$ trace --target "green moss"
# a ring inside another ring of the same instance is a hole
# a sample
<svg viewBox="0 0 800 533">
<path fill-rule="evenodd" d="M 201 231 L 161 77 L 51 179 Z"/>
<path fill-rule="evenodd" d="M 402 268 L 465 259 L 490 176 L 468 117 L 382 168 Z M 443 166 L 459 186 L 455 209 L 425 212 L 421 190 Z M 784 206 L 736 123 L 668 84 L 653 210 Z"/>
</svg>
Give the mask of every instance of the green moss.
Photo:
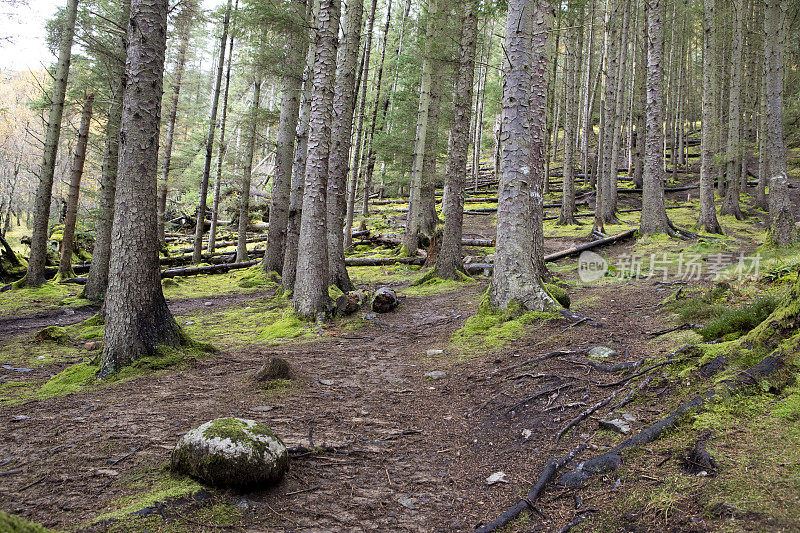
<svg viewBox="0 0 800 533">
<path fill-rule="evenodd" d="M 338 287 L 334 285 L 330 285 L 328 288 L 328 294 L 331 299 L 335 301 L 337 299 L 343 295 L 344 295 L 344 292 Z"/>
<path fill-rule="evenodd" d="M 29 521 L 17 516 L 0 511 L 0 531 L 7 533 L 42 533 L 54 531 L 38 524 Z"/>
<path fill-rule="evenodd" d="M 69 284 L 61 284 L 49 282 L 37 287 L 20 286 L 13 284 L 14 289 L 0 293 L 0 314 L 4 315 L 26 311 L 46 309 L 60 306 L 66 298 L 76 296 L 81 289 L 79 285 Z M 71 307 L 86 305 L 86 300 L 76 300 L 66 304 Z"/>
<path fill-rule="evenodd" d="M 292 339 L 309 336 L 313 335 L 313 325 L 303 320 L 291 309 L 287 309 L 271 323 L 259 330 L 258 338 L 262 340 L 270 341 Z"/>
<path fill-rule="evenodd" d="M 509 341 L 519 337 L 524 333 L 526 324 L 559 318 L 559 314 L 552 312 L 525 311 L 517 302 L 512 302 L 504 312 L 491 306 L 488 299 L 488 295 L 484 295 L 477 313 L 467 319 L 463 326 L 451 336 L 451 343 L 468 353 L 482 350 L 499 348 Z"/>
<path fill-rule="evenodd" d="M 132 490 L 141 489 L 144 490 L 118 499 L 110 503 L 104 512 L 95 518 L 91 523 L 113 520 L 122 520 L 129 518 L 131 514 L 159 503 L 163 503 L 173 499 L 190 496 L 199 491 L 204 490 L 204 486 L 188 477 L 173 475 L 163 472 L 159 472 L 154 475 L 148 475 L 138 480 L 132 484 Z"/>
<path fill-rule="evenodd" d="M 95 381 L 95 377 L 99 367 L 95 366 L 88 362 L 81 362 L 67 368 L 43 384 L 36 394 L 37 399 L 44 399 L 63 396 L 78 392 L 90 385 Z"/>
<path fill-rule="evenodd" d="M 473 279 L 465 274 L 459 272 L 460 277 L 459 280 L 451 280 L 435 277 L 435 271 L 431 270 L 426 275 L 419 277 L 413 281 L 409 287 L 405 288 L 402 292 L 409 296 L 423 296 L 433 294 L 452 292 L 462 290 L 465 284 L 473 284 L 477 282 Z"/>
<path fill-rule="evenodd" d="M 554 299 L 557 302 L 563 307 L 568 309 L 571 303 L 569 295 L 566 290 L 559 286 L 554 284 L 544 283 L 543 287 L 550 297 Z"/>
</svg>

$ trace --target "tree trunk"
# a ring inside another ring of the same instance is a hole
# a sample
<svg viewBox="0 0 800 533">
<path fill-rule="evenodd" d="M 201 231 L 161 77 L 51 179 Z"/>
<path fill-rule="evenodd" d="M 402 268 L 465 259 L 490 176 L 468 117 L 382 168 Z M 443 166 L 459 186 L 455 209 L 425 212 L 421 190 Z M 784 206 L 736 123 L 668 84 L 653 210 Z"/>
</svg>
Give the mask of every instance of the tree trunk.
<svg viewBox="0 0 800 533">
<path fill-rule="evenodd" d="M 111 87 L 111 92 L 105 131 L 105 144 L 100 184 L 97 227 L 91 265 L 81 297 L 96 302 L 102 301 L 108 285 L 108 278 L 114 210 L 118 164 L 123 95 L 127 79 L 125 70 L 127 38 L 123 36 L 117 40 L 115 53 L 116 57 L 109 74 L 115 82 Z M 127 27 L 130 11 L 130 0 L 125 0 L 122 5 L 119 22 L 121 26 Z M 164 233 L 159 231 L 159 237 Z"/>
<path fill-rule="evenodd" d="M 469 147 L 475 60 L 477 29 L 477 18 L 474 2 L 465 2 L 463 8 L 461 38 L 459 50 L 459 64 L 453 101 L 454 116 L 451 126 L 450 138 L 453 144 L 449 153 L 443 203 L 443 213 L 445 220 L 441 249 L 436 260 L 435 275 L 444 279 L 459 279 L 459 274 L 463 269 L 461 254 L 464 194 Z"/>
<path fill-rule="evenodd" d="M 177 17 L 176 24 L 180 41 L 172 86 L 172 97 L 168 114 L 162 166 L 162 179 L 159 185 L 158 206 L 158 232 L 160 245 L 164 246 L 164 231 L 167 195 L 169 190 L 168 185 L 172 151 L 174 142 L 175 128 L 180 96 L 181 85 L 186 63 L 188 47 L 195 13 L 193 3 L 188 3 Z"/>
<path fill-rule="evenodd" d="M 346 293 L 355 289 L 345 266 L 343 227 L 347 208 L 345 195 L 349 165 L 355 97 L 355 79 L 357 70 L 363 8 L 363 0 L 352 0 L 347 6 L 343 35 L 344 40 L 338 51 L 336 79 L 333 101 L 333 118 L 327 189 L 326 221 L 329 283 L 336 286 Z"/>
<path fill-rule="evenodd" d="M 568 26 L 573 26 L 578 21 L 577 10 L 581 10 L 580 21 L 577 28 L 569 27 L 565 42 L 566 57 L 565 62 L 565 71 L 566 115 L 564 125 L 564 154 L 562 192 L 562 202 L 558 225 L 573 225 L 577 223 L 575 216 L 575 194 L 574 183 L 576 131 L 579 108 L 578 100 L 580 81 L 580 56 L 583 14 L 584 5 L 578 5 L 573 1 L 568 4 L 569 13 Z"/>
<path fill-rule="evenodd" d="M 358 110 L 356 120 L 356 134 L 348 190 L 347 210 L 345 228 L 345 248 L 350 248 L 352 244 L 350 236 L 353 225 L 357 189 L 359 184 L 360 169 L 364 130 L 364 121 L 366 110 L 366 102 L 370 59 L 377 0 L 372 0 L 367 23 L 366 40 L 364 48 L 363 61 L 360 77 L 360 96 L 358 102 Z"/>
<path fill-rule="evenodd" d="M 217 162 L 212 209 L 212 215 L 208 243 L 208 253 L 214 253 L 216 246 L 216 240 L 219 218 L 219 208 L 223 165 L 227 150 L 226 137 L 227 117 L 229 94 L 231 69 L 233 60 L 234 38 L 235 33 L 232 28 L 229 45 L 226 74 L 225 75 L 225 85 L 222 104 L 222 117 L 220 125 L 219 150 L 217 158 Z M 238 0 L 236 0 L 234 7 L 234 17 L 238 10 Z"/>
<path fill-rule="evenodd" d="M 643 181 L 645 144 L 646 138 L 646 79 L 647 65 L 647 0 L 640 0 L 641 4 L 639 15 L 640 22 L 639 31 L 640 46 L 637 48 L 635 72 L 636 79 L 634 87 L 635 138 L 634 159 L 634 187 L 642 189 Z"/>
<path fill-rule="evenodd" d="M 497 237 L 494 270 L 490 290 L 490 301 L 493 306 L 503 309 L 515 304 L 531 310 L 543 310 L 556 305 L 541 287 L 540 273 L 530 249 L 534 239 L 532 224 L 532 200 L 542 200 L 532 198 L 536 188 L 531 182 L 544 179 L 543 141 L 541 137 L 533 138 L 533 114 L 544 115 L 544 107 L 532 108 L 533 93 L 546 94 L 541 80 L 538 86 L 533 86 L 532 67 L 539 59 L 532 57 L 532 31 L 546 36 L 547 23 L 543 9 L 537 9 L 534 16 L 531 0 L 509 0 L 505 41 L 505 64 L 503 80 L 502 115 L 503 129 L 500 184 L 498 194 Z"/>
<path fill-rule="evenodd" d="M 67 202 L 67 206 L 61 245 L 61 251 L 58 274 L 61 279 L 72 276 L 72 255 L 74 244 L 74 238 L 81 181 L 83 172 L 93 109 L 94 93 L 86 97 L 81 115 L 81 119 L 71 172 L 71 177 Z"/>
<path fill-rule="evenodd" d="M 612 161 L 614 132 L 616 127 L 616 95 L 618 67 L 618 25 L 620 17 L 620 2 L 625 0 L 610 0 L 607 22 L 607 42 L 605 66 L 605 87 L 599 158 L 598 195 L 597 205 L 599 209 L 599 219 L 605 223 L 617 223 L 615 211 L 617 174 L 617 164 Z"/>
<path fill-rule="evenodd" d="M 367 146 L 367 152 L 365 176 L 365 190 L 371 190 L 371 186 L 375 163 L 375 158 L 374 141 L 376 129 L 378 122 L 378 113 L 379 107 L 383 107 L 384 111 L 380 127 L 382 132 L 385 121 L 385 111 L 388 107 L 388 97 L 383 99 L 383 106 L 381 97 L 382 89 L 382 82 L 387 44 L 389 30 L 391 18 L 391 11 L 392 3 L 390 0 L 387 4 L 387 11 L 385 25 L 383 31 L 383 38 L 375 86 L 375 97 L 372 116 L 369 133 L 366 140 Z M 362 216 L 366 217 L 369 216 L 369 194 L 365 194 L 363 198 L 362 211 Z"/>
<path fill-rule="evenodd" d="M 788 196 L 787 165 L 783 126 L 783 56 L 786 34 L 784 26 L 787 8 L 787 0 L 765 0 L 764 30 L 767 37 L 765 48 L 765 57 L 767 140 L 768 151 L 767 160 L 767 169 L 770 180 L 769 208 L 770 212 L 770 231 L 772 240 L 779 246 L 786 246 L 794 242 L 795 233 L 794 220 Z"/>
<path fill-rule="evenodd" d="M 743 61 L 744 21 L 744 0 L 735 0 L 733 8 L 734 24 L 732 47 L 730 84 L 729 89 L 728 135 L 726 153 L 726 169 L 727 183 L 726 194 L 721 213 L 733 215 L 739 220 L 744 218 L 740 208 L 739 198 L 741 181 L 739 177 L 742 151 L 740 136 L 741 132 L 742 102 L 741 91 L 742 77 L 744 72 Z"/>
<path fill-rule="evenodd" d="M 631 0 L 617 0 L 622 2 L 621 8 L 623 12 L 622 21 L 622 30 L 618 42 L 617 57 L 617 66 L 614 111 L 615 122 L 611 142 L 611 163 L 608 200 L 608 214 L 612 214 L 612 218 L 616 220 L 618 179 L 619 155 L 621 151 L 622 135 L 624 120 L 625 73 L 627 72 L 628 46 L 628 39 L 630 23 Z M 607 215 L 606 221 L 610 220 Z"/>
<path fill-rule="evenodd" d="M 281 274 L 283 266 L 286 241 L 293 160 L 302 86 L 302 65 L 305 58 L 306 37 L 297 26 L 287 30 L 287 49 L 288 53 L 286 70 L 283 81 L 283 93 L 276 141 L 277 149 L 274 176 L 270 203 L 268 239 L 262 267 L 265 272 L 274 271 Z M 292 15 L 298 18 L 306 12 L 306 0 L 295 0 L 291 5 Z"/>
<path fill-rule="evenodd" d="M 202 248 L 202 241 L 205 228 L 205 216 L 207 204 L 208 185 L 210 178 L 211 163 L 213 156 L 213 149 L 215 137 L 219 99 L 221 91 L 229 24 L 232 5 L 232 0 L 228 0 L 223 22 L 223 31 L 220 41 L 220 49 L 211 107 L 208 132 L 206 140 L 205 154 L 203 172 L 201 180 L 197 222 L 195 230 L 194 243 L 193 264 L 201 262 Z"/>
<path fill-rule="evenodd" d="M 326 197 L 330 150 L 333 97 L 335 81 L 340 2 L 336 0 L 321 0 L 314 66 L 306 171 L 298 251 L 297 268 L 293 298 L 294 309 L 302 318 L 313 319 L 325 315 L 328 308 L 328 266 L 326 234 Z"/>
<path fill-rule="evenodd" d="M 310 32 L 303 78 L 303 89 L 296 135 L 296 145 L 292 176 L 292 188 L 290 194 L 286 244 L 281 281 L 284 291 L 292 291 L 295 283 L 298 254 L 298 249 L 306 167 L 309 124 L 311 109 L 311 68 L 315 55 L 316 23 L 319 6 L 319 0 L 310 0 L 306 8 L 306 13 Z"/>
<path fill-rule="evenodd" d="M 663 135 L 663 122 L 664 110 L 663 87 L 664 77 L 662 60 L 664 39 L 663 32 L 664 8 L 663 0 L 648 0 L 648 60 L 647 83 L 647 134 L 645 147 L 646 151 L 643 182 L 643 206 L 640 230 L 641 234 L 669 233 L 670 229 L 665 207 L 663 177 Z"/>
<path fill-rule="evenodd" d="M 105 332 L 100 377 L 106 376 L 142 357 L 155 355 L 161 346 L 179 346 L 185 338 L 170 312 L 163 295 L 159 269 L 156 201 L 155 197 L 159 131 L 167 23 L 167 0 L 132 0 L 126 69 L 129 74 L 124 94 L 120 154 L 114 217 L 112 248 L 109 272 L 109 285 L 105 305 Z"/>
<path fill-rule="evenodd" d="M 42 164 L 39 174 L 39 181 L 36 192 L 34 210 L 34 221 L 30 249 L 31 249 L 25 283 L 30 286 L 38 286 L 46 281 L 45 269 L 49 231 L 50 206 L 52 195 L 52 190 L 66 90 L 69 74 L 78 0 L 68 0 L 65 12 L 64 26 L 61 35 L 58 61 L 54 77 L 53 88 L 47 125 Z"/>
<path fill-rule="evenodd" d="M 715 103 L 713 63 L 716 35 L 714 27 L 714 18 L 716 6 L 716 0 L 704 0 L 703 27 L 703 77 L 702 100 L 701 145 L 700 206 L 699 227 L 708 232 L 718 234 L 723 234 L 717 218 L 714 201 L 714 186 L 716 165 L 714 159 L 715 137 L 718 127 Z"/>
<path fill-rule="evenodd" d="M 256 143 L 258 132 L 262 77 L 261 73 L 257 71 L 253 84 L 253 100 L 250 112 L 249 130 L 246 150 L 243 163 L 243 172 L 240 196 L 236 262 L 243 262 L 248 260 L 246 245 L 247 233 L 249 222 L 249 206 L 251 181 Z"/>
<path fill-rule="evenodd" d="M 433 55 L 434 37 L 437 27 L 436 20 L 439 16 L 437 0 L 430 0 L 428 5 L 422 73 L 416 128 L 414 151 L 412 166 L 411 185 L 409 208 L 403 245 L 408 255 L 414 255 L 418 249 L 419 228 L 422 206 L 422 196 L 425 178 L 423 169 L 426 150 L 429 145 L 427 141 L 432 96 L 431 89 L 433 82 L 433 75 L 431 71 L 434 67 Z"/>
</svg>

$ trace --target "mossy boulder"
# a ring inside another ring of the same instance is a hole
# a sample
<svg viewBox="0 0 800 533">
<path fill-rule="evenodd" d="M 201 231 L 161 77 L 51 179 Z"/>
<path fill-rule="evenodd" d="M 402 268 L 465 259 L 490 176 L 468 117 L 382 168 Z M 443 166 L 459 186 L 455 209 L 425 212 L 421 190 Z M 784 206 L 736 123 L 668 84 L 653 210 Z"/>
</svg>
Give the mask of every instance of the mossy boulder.
<svg viewBox="0 0 800 533">
<path fill-rule="evenodd" d="M 280 481 L 289 466 L 289 457 L 285 445 L 273 430 L 253 420 L 228 417 L 216 419 L 205 423 L 185 434 L 178 442 L 172 454 L 171 466 L 174 471 L 191 476 L 211 486 L 247 489 L 270 485 Z"/>
<path fill-rule="evenodd" d="M 291 379 L 292 375 L 290 364 L 285 359 L 278 357 L 272 357 L 268 364 L 264 365 L 257 373 L 255 379 L 259 382 L 266 382 L 278 379 Z"/>
<path fill-rule="evenodd" d="M 65 329 L 57 326 L 48 326 L 39 331 L 34 338 L 36 341 L 43 342 L 53 342 L 64 345 L 70 344 L 71 340 Z"/>
<path fill-rule="evenodd" d="M 0 511 L 0 531 L 7 533 L 44 533 L 54 531 L 44 527 L 39 524 L 31 522 L 20 517 Z"/>
</svg>

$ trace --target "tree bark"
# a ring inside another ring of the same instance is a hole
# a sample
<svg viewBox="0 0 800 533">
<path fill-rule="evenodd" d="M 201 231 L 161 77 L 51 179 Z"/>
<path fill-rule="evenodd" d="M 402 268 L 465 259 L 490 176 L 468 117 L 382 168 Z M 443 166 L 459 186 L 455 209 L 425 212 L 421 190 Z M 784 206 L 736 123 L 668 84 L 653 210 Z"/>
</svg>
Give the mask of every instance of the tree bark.
<svg viewBox="0 0 800 533">
<path fill-rule="evenodd" d="M 772 240 L 779 246 L 786 246 L 795 241 L 794 220 L 788 196 L 787 167 L 786 154 L 783 126 L 783 56 L 786 37 L 785 22 L 787 7 L 787 0 L 765 0 L 764 28 L 766 37 L 765 56 L 767 137 L 768 154 L 767 159 L 767 168 L 770 179 L 769 207 L 770 213 L 770 232 Z"/>
<path fill-rule="evenodd" d="M 141 357 L 155 355 L 161 346 L 178 346 L 185 338 L 166 305 L 161 286 L 158 254 L 157 213 L 155 197 L 159 131 L 167 23 L 167 0 L 132 0 L 126 68 L 128 75 L 123 101 L 119 172 L 115 202 L 112 248 L 109 272 L 109 285 L 105 305 L 105 332 L 100 377 L 106 376 Z"/>
<path fill-rule="evenodd" d="M 61 245 L 61 251 L 58 274 L 61 279 L 71 276 L 72 255 L 74 244 L 74 237 L 77 219 L 77 213 L 80 190 L 80 185 L 83 173 L 94 102 L 94 93 L 86 97 L 82 111 L 80 123 L 71 172 L 71 177 L 67 202 L 67 206 Z"/>
<path fill-rule="evenodd" d="M 232 0 L 228 0 L 223 22 L 223 31 L 220 41 L 220 48 L 211 107 L 208 132 L 206 139 L 205 154 L 203 172 L 201 180 L 197 222 L 195 230 L 193 261 L 196 264 L 200 262 L 202 253 L 202 241 L 205 228 L 205 218 L 208 189 L 217 121 L 217 116 L 221 91 L 229 26 L 232 4 Z"/>
<path fill-rule="evenodd" d="M 283 80 L 283 93 L 276 142 L 277 146 L 275 168 L 270 204 L 268 240 L 262 267 L 265 272 L 282 272 L 286 242 L 293 160 L 302 86 L 302 67 L 305 57 L 306 37 L 298 27 L 292 27 L 286 31 L 288 57 Z M 295 0 L 291 4 L 291 12 L 293 17 L 299 18 L 306 13 L 306 0 Z"/>
<path fill-rule="evenodd" d="M 293 297 L 293 305 L 298 315 L 307 319 L 313 319 L 326 315 L 329 300 L 327 283 L 329 279 L 326 236 L 326 197 L 330 150 L 333 97 L 335 78 L 340 4 L 339 0 L 321 0 L 320 7 L 314 66 L 305 181 L 298 250 L 297 269 Z"/>
<path fill-rule="evenodd" d="M 663 87 L 664 78 L 663 67 L 663 48 L 664 40 L 663 31 L 664 7 L 663 0 L 648 0 L 648 60 L 647 83 L 647 129 L 645 162 L 643 182 L 643 206 L 640 229 L 641 234 L 669 233 L 670 229 L 665 207 L 663 179 L 664 175 L 663 168 L 663 122 L 664 110 Z"/>
<path fill-rule="evenodd" d="M 166 206 L 168 191 L 168 183 L 175 130 L 182 80 L 185 69 L 188 47 L 195 13 L 194 8 L 194 2 L 187 4 L 178 16 L 176 23 L 179 39 L 179 46 L 172 87 L 172 96 L 167 120 L 167 124 L 162 165 L 162 179 L 159 185 L 158 208 L 158 231 L 160 245 L 164 245 L 164 233 Z"/>
<path fill-rule="evenodd" d="M 459 50 L 459 64 L 453 101 L 454 115 L 450 133 L 452 144 L 448 157 L 447 171 L 443 203 L 443 213 L 445 220 L 441 249 L 437 258 L 434 271 L 436 276 L 445 279 L 458 279 L 463 267 L 461 252 L 464 194 L 470 138 L 470 132 L 477 32 L 477 17 L 474 2 L 465 2 L 463 8 L 461 38 Z"/>
<path fill-rule="evenodd" d="M 597 182 L 599 219 L 605 223 L 617 223 L 615 212 L 617 173 L 617 164 L 612 161 L 614 132 L 616 127 L 616 95 L 618 67 L 617 41 L 619 32 L 617 26 L 619 22 L 620 0 L 610 0 L 606 31 L 607 37 L 605 67 L 605 88 L 601 134 L 601 140 L 599 144 L 599 173 Z"/>
<path fill-rule="evenodd" d="M 345 197 L 351 145 L 355 97 L 355 79 L 357 70 L 363 8 L 363 0 L 351 0 L 347 7 L 343 34 L 344 40 L 338 51 L 337 69 L 333 105 L 333 119 L 327 189 L 326 222 L 329 283 L 347 293 L 355 288 L 349 277 L 345 263 L 343 230 L 347 206 Z"/>
<path fill-rule="evenodd" d="M 311 113 L 311 66 L 315 58 L 316 23 L 319 6 L 319 0 L 310 0 L 307 6 L 306 12 L 309 23 L 309 43 L 307 51 L 303 80 L 303 89 L 296 135 L 297 139 L 292 174 L 292 188 L 290 194 L 286 244 L 281 281 L 284 291 L 292 291 L 295 283 L 298 252 L 300 225 L 302 218 L 302 207 L 306 166 L 310 111 Z"/>
<path fill-rule="evenodd" d="M 222 116 L 220 126 L 219 148 L 218 152 L 216 173 L 214 187 L 211 224 L 209 232 L 208 247 L 208 252 L 213 253 L 216 247 L 216 240 L 219 218 L 219 208 L 223 166 L 224 160 L 227 153 L 226 134 L 230 79 L 232 64 L 233 60 L 234 38 L 235 33 L 232 28 L 229 46 L 222 105 Z M 238 11 L 238 0 L 236 0 L 234 7 L 234 16 Z"/>
<path fill-rule="evenodd" d="M 574 216 L 575 210 L 575 188 L 574 188 L 576 132 L 579 110 L 578 97 L 580 89 L 580 62 L 579 55 L 581 48 L 582 23 L 584 6 L 573 1 L 568 4 L 569 13 L 568 26 L 573 26 L 579 20 L 576 28 L 569 28 L 565 41 L 566 60 L 565 58 L 566 115 L 564 125 L 564 155 L 562 189 L 562 203 L 558 225 L 573 225 L 577 223 Z M 577 16 L 578 9 L 582 15 Z"/>
<path fill-rule="evenodd" d="M 248 260 L 246 245 L 247 233 L 249 222 L 249 206 L 251 181 L 256 143 L 258 132 L 262 77 L 261 73 L 257 71 L 253 84 L 253 100 L 250 112 L 250 118 L 247 145 L 243 163 L 243 172 L 240 193 L 237 250 L 236 262 L 243 262 Z"/>
<path fill-rule="evenodd" d="M 714 201 L 714 186 L 716 169 L 714 148 L 716 144 L 714 137 L 718 128 L 715 101 L 713 63 L 716 35 L 714 27 L 714 17 L 716 6 L 716 0 L 704 0 L 703 27 L 703 69 L 701 143 L 700 207 L 699 224 L 700 228 L 710 233 L 723 234 L 717 218 Z"/>
<path fill-rule="evenodd" d="M 64 25 L 60 40 L 58 61 L 55 73 L 41 168 L 39 172 L 39 181 L 34 202 L 34 219 L 27 273 L 24 282 L 30 286 L 38 286 L 46 282 L 45 265 L 47 258 L 47 247 L 52 190 L 65 98 L 71 60 L 71 50 L 74 34 L 78 0 L 68 0 L 65 12 Z"/>
<path fill-rule="evenodd" d="M 740 206 L 739 198 L 741 181 L 739 177 L 741 164 L 742 150 L 740 137 L 741 133 L 742 104 L 741 87 L 744 70 L 743 63 L 744 21 L 744 0 L 735 0 L 733 7 L 734 25 L 731 60 L 729 92 L 728 131 L 726 154 L 726 174 L 727 184 L 726 193 L 721 213 L 732 215 L 739 220 L 744 218 Z"/>
<path fill-rule="evenodd" d="M 544 9 L 537 9 L 534 18 L 532 0 L 509 0 L 505 41 L 505 61 L 502 104 L 502 146 L 500 183 L 498 196 L 497 235 L 494 272 L 490 289 L 490 301 L 493 306 L 504 309 L 515 303 L 528 310 L 543 310 L 556 305 L 541 287 L 540 275 L 530 247 L 534 240 L 532 221 L 533 202 L 542 200 L 533 197 L 537 188 L 533 182 L 544 177 L 543 138 L 533 136 L 533 114 L 544 115 L 544 107 L 531 108 L 533 93 L 538 91 L 544 96 L 541 85 L 533 87 L 532 67 L 539 59 L 532 57 L 532 32 L 547 34 Z"/>
<path fill-rule="evenodd" d="M 414 151 L 412 166 L 409 207 L 403 245 L 407 254 L 414 255 L 418 249 L 419 228 L 422 206 L 422 196 L 425 178 L 423 169 L 426 150 L 428 146 L 427 138 L 429 127 L 428 123 L 430 115 L 433 79 L 432 70 L 434 68 L 433 51 L 436 28 L 436 20 L 439 16 L 438 0 L 430 0 L 428 4 L 422 73 L 416 128 Z"/>
<path fill-rule="evenodd" d="M 91 265 L 81 297 L 96 302 L 102 301 L 108 285 L 108 275 L 111 250 L 111 243 L 118 164 L 123 95 L 126 84 L 126 73 L 125 69 L 127 38 L 123 36 L 117 40 L 115 53 L 117 56 L 109 73 L 111 78 L 116 82 L 112 84 L 105 133 L 105 144 L 100 185 L 97 227 Z M 119 22 L 121 26 L 127 27 L 130 11 L 130 0 L 124 0 L 122 6 Z M 159 229 L 159 237 L 163 234 Z"/>
</svg>

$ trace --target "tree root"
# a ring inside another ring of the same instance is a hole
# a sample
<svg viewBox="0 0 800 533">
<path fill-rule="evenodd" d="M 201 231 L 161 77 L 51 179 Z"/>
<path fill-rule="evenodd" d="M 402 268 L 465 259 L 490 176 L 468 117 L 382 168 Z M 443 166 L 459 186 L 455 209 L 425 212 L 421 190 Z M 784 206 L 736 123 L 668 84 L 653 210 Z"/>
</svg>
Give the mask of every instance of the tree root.
<svg viewBox="0 0 800 533">
<path fill-rule="evenodd" d="M 562 458 L 558 460 L 551 459 L 547 464 L 534 487 L 530 490 L 526 496 L 519 500 L 516 504 L 505 511 L 495 520 L 476 529 L 474 533 L 487 533 L 495 531 L 519 517 L 522 512 L 526 510 L 533 509 L 533 505 L 540 495 L 543 490 L 557 472 L 561 469 L 574 458 L 585 450 L 587 446 L 585 443 L 575 448 Z"/>
<path fill-rule="evenodd" d="M 622 451 L 628 448 L 649 443 L 657 439 L 667 430 L 678 425 L 682 417 L 686 414 L 699 409 L 710 402 L 758 383 L 784 366 L 783 360 L 775 352 L 760 361 L 757 365 L 739 373 L 736 378 L 719 383 L 721 388 L 711 389 L 687 402 L 671 412 L 667 417 L 627 439 L 610 450 L 591 459 L 582 462 L 572 471 L 565 474 L 558 480 L 558 484 L 571 488 L 582 488 L 591 477 L 598 474 L 614 471 L 622 464 Z"/>
</svg>

